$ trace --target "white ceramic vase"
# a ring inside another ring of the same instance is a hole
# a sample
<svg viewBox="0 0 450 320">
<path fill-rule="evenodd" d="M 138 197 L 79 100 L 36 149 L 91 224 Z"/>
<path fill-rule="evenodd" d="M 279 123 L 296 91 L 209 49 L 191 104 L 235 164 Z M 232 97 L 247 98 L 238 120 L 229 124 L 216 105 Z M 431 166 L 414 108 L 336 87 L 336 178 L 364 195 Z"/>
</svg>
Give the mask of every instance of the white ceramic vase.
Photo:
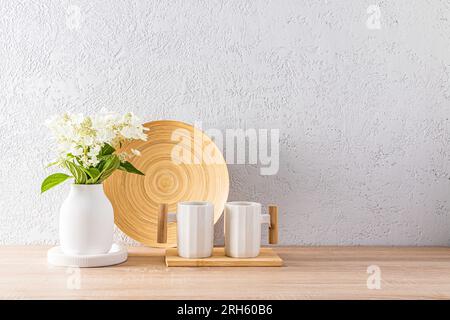
<svg viewBox="0 0 450 320">
<path fill-rule="evenodd" d="M 93 185 L 82 185 L 72 184 L 69 195 L 63 203 L 60 210 L 59 232 L 61 249 L 65 254 L 72 255 L 88 255 L 108 253 L 112 247 L 114 226 L 114 215 L 111 203 L 103 191 L 103 185 L 99 184 Z"/>
</svg>

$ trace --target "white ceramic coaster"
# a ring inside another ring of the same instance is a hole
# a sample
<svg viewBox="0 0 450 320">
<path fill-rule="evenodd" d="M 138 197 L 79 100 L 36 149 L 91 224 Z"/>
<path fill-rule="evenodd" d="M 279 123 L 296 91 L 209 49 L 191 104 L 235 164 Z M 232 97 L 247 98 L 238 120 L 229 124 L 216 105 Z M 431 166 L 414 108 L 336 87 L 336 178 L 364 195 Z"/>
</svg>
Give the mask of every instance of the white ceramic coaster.
<svg viewBox="0 0 450 320">
<path fill-rule="evenodd" d="M 119 264 L 126 261 L 128 256 L 127 249 L 123 246 L 117 244 L 113 244 L 110 251 L 106 254 L 90 255 L 65 255 L 59 246 L 49 249 L 47 255 L 47 259 L 50 264 L 57 266 L 65 266 L 85 268 L 92 267 L 101 267 L 114 265 Z"/>
</svg>

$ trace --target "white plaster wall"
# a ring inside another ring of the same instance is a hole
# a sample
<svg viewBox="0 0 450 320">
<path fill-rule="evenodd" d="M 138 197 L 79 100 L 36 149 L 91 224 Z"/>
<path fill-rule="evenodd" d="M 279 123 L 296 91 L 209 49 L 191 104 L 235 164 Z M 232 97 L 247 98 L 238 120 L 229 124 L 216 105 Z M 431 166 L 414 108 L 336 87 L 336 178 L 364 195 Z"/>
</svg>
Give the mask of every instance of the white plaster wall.
<svg viewBox="0 0 450 320">
<path fill-rule="evenodd" d="M 68 190 L 67 185 L 40 196 L 39 187 L 42 179 L 51 172 L 43 168 L 52 157 L 51 140 L 42 124 L 50 115 L 66 111 L 96 112 L 104 107 L 119 111 L 131 110 L 149 120 L 171 118 L 189 122 L 202 119 L 206 128 L 279 128 L 281 132 L 281 168 L 276 176 L 259 176 L 257 166 L 230 166 L 231 186 L 230 198 L 279 203 L 281 214 L 281 244 L 331 244 L 448 245 L 450 237 L 449 113 L 450 109 L 450 1 L 402 0 L 379 1 L 382 30 L 369 30 L 366 26 L 367 8 L 374 0 L 246 1 L 28 1 L 0 0 L 0 143 L 2 154 L 0 164 L 0 244 L 56 243 L 58 208 Z M 80 7 L 80 16 L 72 9 L 71 4 Z M 117 237 L 130 241 L 118 232 Z M 220 242 L 220 225 L 216 236 Z"/>
</svg>

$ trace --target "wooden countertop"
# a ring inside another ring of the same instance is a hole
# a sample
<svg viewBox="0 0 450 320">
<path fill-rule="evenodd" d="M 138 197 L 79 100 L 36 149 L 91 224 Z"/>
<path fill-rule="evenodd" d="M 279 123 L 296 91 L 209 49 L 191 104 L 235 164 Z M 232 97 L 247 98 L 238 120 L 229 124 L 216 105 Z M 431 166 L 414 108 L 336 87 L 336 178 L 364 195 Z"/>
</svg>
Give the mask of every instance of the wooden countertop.
<svg viewBox="0 0 450 320">
<path fill-rule="evenodd" d="M 212 268 L 192 268 L 166 267 L 164 263 L 164 250 L 139 247 L 129 248 L 129 260 L 121 265 L 103 268 L 79 269 L 49 266 L 46 261 L 46 252 L 49 247 L 37 246 L 2 246 L 0 250 L 0 299 L 46 299 L 50 298 L 63 299 L 259 299 L 370 299 L 374 298 L 393 299 L 403 298 L 450 299 L 450 248 L 440 247 L 280 247 L 275 249 L 285 262 L 285 266 L 260 268 L 248 267 Z M 372 265 L 379 267 L 381 272 L 381 289 L 368 289 L 367 284 L 368 277 L 367 268 Z"/>
</svg>

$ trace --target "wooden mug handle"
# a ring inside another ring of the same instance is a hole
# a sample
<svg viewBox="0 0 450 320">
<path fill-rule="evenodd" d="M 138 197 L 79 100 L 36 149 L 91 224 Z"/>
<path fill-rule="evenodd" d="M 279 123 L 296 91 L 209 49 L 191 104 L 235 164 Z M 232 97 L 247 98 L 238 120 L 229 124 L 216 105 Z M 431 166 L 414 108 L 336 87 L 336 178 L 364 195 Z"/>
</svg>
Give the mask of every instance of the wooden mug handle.
<svg viewBox="0 0 450 320">
<path fill-rule="evenodd" d="M 166 204 L 160 204 L 158 214 L 158 222 L 157 239 L 157 243 L 166 243 L 167 241 L 167 234 L 168 214 L 168 205 Z"/>
<path fill-rule="evenodd" d="M 277 244 L 278 242 L 278 207 L 275 205 L 269 205 L 270 224 L 269 231 L 269 244 Z"/>
</svg>

